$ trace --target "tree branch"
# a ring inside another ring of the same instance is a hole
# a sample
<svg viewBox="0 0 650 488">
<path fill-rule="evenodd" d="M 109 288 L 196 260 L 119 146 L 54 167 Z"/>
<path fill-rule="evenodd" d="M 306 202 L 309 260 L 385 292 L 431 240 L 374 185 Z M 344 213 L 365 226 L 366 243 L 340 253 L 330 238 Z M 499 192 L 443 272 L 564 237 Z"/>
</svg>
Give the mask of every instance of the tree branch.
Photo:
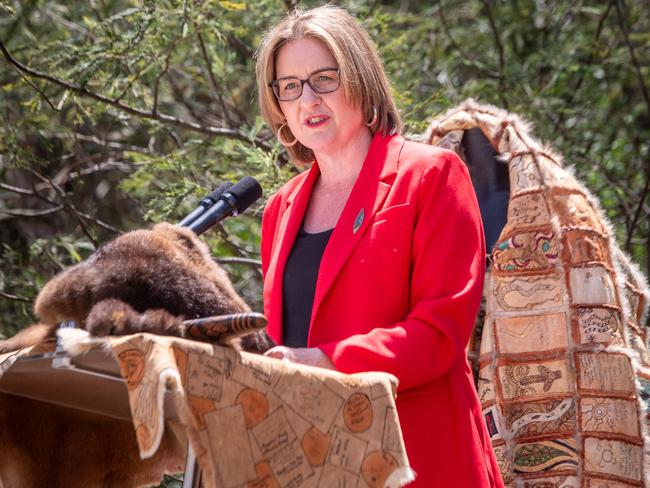
<svg viewBox="0 0 650 488">
<path fill-rule="evenodd" d="M 152 111 L 153 114 L 158 114 L 159 87 L 162 77 L 168 73 L 169 69 L 170 56 L 176 45 L 179 37 L 175 37 L 173 41 L 167 46 L 165 58 L 164 65 L 163 69 L 158 74 L 155 79 L 153 92 L 154 96 Z"/>
<path fill-rule="evenodd" d="M 54 177 L 59 185 L 66 183 L 68 181 L 80 178 L 97 173 L 112 171 L 121 171 L 128 172 L 133 170 L 140 164 L 132 163 L 128 163 L 120 161 L 108 161 L 103 163 L 98 163 L 86 168 L 65 172 L 64 177 Z M 52 188 L 49 183 L 41 183 L 35 186 L 33 190 L 17 187 L 4 183 L 0 182 L 0 188 L 10 192 L 31 197 L 39 198 L 43 199 L 42 195 L 37 192 L 46 188 Z M 55 203 L 48 199 L 48 203 Z M 102 223 L 102 227 L 109 224 Z M 113 228 L 109 226 L 112 230 Z"/>
<path fill-rule="evenodd" d="M 232 123 L 224 99 L 219 91 L 215 76 L 212 68 L 212 64 L 207 52 L 203 37 L 197 29 L 197 33 L 196 33 L 203 59 L 206 65 L 206 69 L 208 74 L 208 80 L 211 94 L 215 100 L 221 107 L 223 115 L 228 126 L 232 127 Z"/>
<path fill-rule="evenodd" d="M 103 163 L 99 163 L 84 169 L 73 171 L 69 173 L 68 180 L 75 179 L 97 173 L 109 171 L 122 171 L 126 172 L 134 170 L 139 165 L 135 163 L 128 163 L 121 161 L 108 161 Z"/>
<path fill-rule="evenodd" d="M 126 144 L 124 143 L 102 139 L 94 135 L 90 135 L 77 132 L 71 134 L 66 132 L 43 132 L 50 137 L 54 137 L 62 139 L 67 138 L 72 138 L 87 142 L 91 142 L 99 146 L 117 150 L 120 151 L 129 151 L 150 154 L 149 149 L 145 147 Z"/>
<path fill-rule="evenodd" d="M 631 247 L 631 242 L 634 230 L 640 217 L 643 206 L 646 199 L 650 190 L 650 170 L 646 170 L 646 180 L 644 188 L 641 193 L 635 213 L 633 218 L 628 229 L 628 233 L 625 245 L 625 249 L 629 254 Z M 650 260 L 650 256 L 648 256 L 649 261 Z"/>
<path fill-rule="evenodd" d="M 88 0 L 89 6 L 90 4 L 91 9 L 95 15 L 96 18 L 100 23 L 104 21 L 103 20 L 102 16 L 94 0 Z"/>
<path fill-rule="evenodd" d="M 646 104 L 648 113 L 650 116 L 650 95 L 643 76 L 639 62 L 637 58 L 635 48 L 631 41 L 627 28 L 624 21 L 621 5 L 625 5 L 623 0 L 613 0 L 616 10 L 618 23 L 626 45 L 629 52 L 631 61 L 638 79 L 639 86 Z M 630 225 L 625 247 L 629 253 L 631 240 L 634 230 L 642 211 L 644 203 L 650 188 L 650 163 L 646 163 L 645 167 L 646 179 L 644 188 L 642 192 L 632 221 Z M 650 269 L 650 257 L 647 257 L 648 261 L 648 269 Z M 650 247 L 650 238 L 647 245 Z"/>
<path fill-rule="evenodd" d="M 97 240 L 87 227 L 82 217 L 82 214 L 76 209 L 75 205 L 71 202 L 66 193 L 58 184 L 51 179 L 42 175 L 35 170 L 31 168 L 28 170 L 36 177 L 42 181 L 47 182 L 57 193 L 63 202 L 63 206 L 73 214 L 76 218 L 82 231 L 94 245 L 96 249 L 99 245 Z M 83 217 L 88 218 L 87 213 Z"/>
<path fill-rule="evenodd" d="M 261 268 L 261 261 L 256 259 L 237 257 L 220 257 L 215 260 L 221 264 L 242 264 L 251 266 L 257 268 Z"/>
<path fill-rule="evenodd" d="M 134 74 L 130 68 L 128 68 L 128 71 L 131 75 L 129 80 L 125 87 L 121 91 L 121 92 L 113 101 L 116 103 L 120 103 L 124 97 L 128 94 L 129 91 L 136 82 L 139 81 L 142 75 L 150 66 L 148 65 L 143 65 L 138 69 L 137 73 Z M 156 107 L 155 102 L 152 110 L 152 114 L 156 115 Z"/>
<path fill-rule="evenodd" d="M 197 111 L 197 107 L 195 107 L 186 99 L 184 95 L 183 90 L 178 84 L 174 77 L 175 70 L 172 68 L 168 74 L 167 72 L 167 78 L 174 94 L 175 100 L 178 103 L 182 104 L 187 110 L 192 117 L 197 121 L 201 121 L 203 120 Z"/>
<path fill-rule="evenodd" d="M 44 11 L 46 15 L 53 19 L 56 22 L 71 30 L 75 31 L 88 38 L 95 39 L 95 35 L 93 34 L 82 26 L 68 20 L 60 16 L 49 9 L 45 9 Z"/>
<path fill-rule="evenodd" d="M 600 18 L 598 24 L 595 36 L 594 35 L 593 45 L 597 44 L 603 29 L 604 23 L 613 5 L 615 4 L 616 0 L 611 0 L 604 12 Z M 584 72 L 581 72 L 573 88 L 569 93 L 569 95 L 565 100 L 565 106 L 571 106 L 575 97 L 584 81 Z M 552 135 L 555 136 L 565 118 L 565 112 L 561 111 L 555 123 Z M 592 49 L 584 64 L 589 66 L 593 62 L 595 55 L 594 56 L 595 49 Z"/>
<path fill-rule="evenodd" d="M 255 146 L 268 151 L 272 148 L 258 139 L 251 141 L 248 136 L 236 129 L 218 127 L 195 123 L 167 114 L 145 110 L 129 106 L 119 101 L 91 91 L 86 88 L 38 71 L 28 67 L 17 60 L 9 53 L 4 44 L 0 40 L 0 50 L 8 61 L 12 65 L 23 73 L 35 78 L 42 79 L 54 84 L 60 86 L 80 95 L 96 100 L 100 102 L 114 107 L 122 111 L 139 117 L 177 126 L 190 130 L 211 135 L 228 137 L 247 142 L 252 142 Z"/>
<path fill-rule="evenodd" d="M 121 230 L 101 220 L 94 217 L 89 214 L 79 211 L 75 209 L 76 212 L 84 219 L 94 223 L 98 226 L 103 228 L 116 234 L 122 234 Z"/>
<path fill-rule="evenodd" d="M 228 34 L 227 37 L 230 46 L 237 50 L 242 56 L 248 59 L 252 59 L 254 55 L 254 50 L 242 42 L 239 38 L 232 34 Z"/>
<path fill-rule="evenodd" d="M 3 292 L 0 291 L 0 297 L 11 300 L 16 301 L 31 303 L 32 300 L 28 298 L 20 296 L 10 294 Z"/>
<path fill-rule="evenodd" d="M 238 255 L 237 257 L 247 259 L 245 256 L 246 254 L 250 254 L 247 250 L 239 246 L 235 243 L 230 240 L 228 234 L 222 224 L 218 223 L 215 228 L 225 243 L 234 253 Z M 254 268 L 258 276 L 262 277 L 261 267 L 256 267 Z"/>
<path fill-rule="evenodd" d="M 493 33 L 494 42 L 497 49 L 499 62 L 499 90 L 504 109 L 508 110 L 508 104 L 506 96 L 507 90 L 504 73 L 505 63 L 505 57 L 504 48 L 501 42 L 499 32 L 491 9 L 490 0 L 483 0 L 483 6 Z"/>
<path fill-rule="evenodd" d="M 37 86 L 33 83 L 29 79 L 25 74 L 14 66 L 12 67 L 22 79 L 36 91 L 54 111 L 60 111 L 52 102 L 46 94 Z"/>
<path fill-rule="evenodd" d="M 99 244 L 86 226 L 83 220 L 92 222 L 100 227 L 117 234 L 121 234 L 120 230 L 113 226 L 84 212 L 79 211 L 73 203 L 71 202 L 66 193 L 55 181 L 42 175 L 31 168 L 30 172 L 39 179 L 47 184 L 50 188 L 54 189 L 63 201 L 61 205 L 64 209 L 69 210 L 77 219 L 82 231 L 91 241 L 97 248 Z M 35 185 L 33 195 L 44 198 L 38 194 L 36 186 Z"/>
<path fill-rule="evenodd" d="M 4 183 L 0 182 L 0 188 L 15 193 L 30 196 L 36 196 L 33 192 L 22 188 L 17 187 Z"/>
<path fill-rule="evenodd" d="M 41 217 L 53 214 L 58 212 L 64 209 L 64 205 L 58 205 L 58 206 L 42 210 L 20 209 L 13 210 L 5 209 L 0 209 L 0 213 L 1 212 L 7 215 L 7 217 L 0 217 L 0 220 L 6 220 L 10 218 L 34 218 Z"/>
<path fill-rule="evenodd" d="M 443 29 L 450 43 L 452 48 L 456 50 L 460 54 L 462 59 L 481 72 L 490 78 L 496 79 L 500 79 L 503 75 L 481 66 L 457 43 L 452 35 L 444 13 L 444 9 L 443 6 L 439 5 L 437 10 L 440 18 Z"/>
<path fill-rule="evenodd" d="M 638 59 L 637 60 L 635 49 L 630 39 L 627 29 L 623 20 L 623 15 L 621 11 L 620 4 L 624 0 L 614 0 L 617 13 L 617 17 L 620 29 L 623 35 L 625 43 L 629 51 L 631 60 L 635 70 L 638 79 L 639 85 L 647 106 L 648 112 L 650 115 L 650 97 Z"/>
</svg>

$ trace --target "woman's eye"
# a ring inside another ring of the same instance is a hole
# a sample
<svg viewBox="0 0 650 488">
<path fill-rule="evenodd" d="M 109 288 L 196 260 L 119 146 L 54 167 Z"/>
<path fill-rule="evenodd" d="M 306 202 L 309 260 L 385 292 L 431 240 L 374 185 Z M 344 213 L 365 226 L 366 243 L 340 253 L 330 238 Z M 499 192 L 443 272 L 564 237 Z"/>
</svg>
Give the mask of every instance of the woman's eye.
<svg viewBox="0 0 650 488">
<path fill-rule="evenodd" d="M 296 89 L 298 85 L 298 83 L 294 82 L 286 82 L 288 83 L 284 84 L 283 89 L 284 91 L 288 91 Z"/>
</svg>

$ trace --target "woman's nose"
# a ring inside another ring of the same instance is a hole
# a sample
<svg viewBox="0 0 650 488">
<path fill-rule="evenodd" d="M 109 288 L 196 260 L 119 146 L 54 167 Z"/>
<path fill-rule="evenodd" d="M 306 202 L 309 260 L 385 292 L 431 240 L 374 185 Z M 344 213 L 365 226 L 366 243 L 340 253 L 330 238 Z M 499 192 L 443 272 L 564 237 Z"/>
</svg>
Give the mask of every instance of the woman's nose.
<svg viewBox="0 0 650 488">
<path fill-rule="evenodd" d="M 307 82 L 303 86 L 303 90 L 300 99 L 300 103 L 304 106 L 308 106 L 306 107 L 312 106 L 320 102 L 321 98 L 320 95 L 313 91 L 311 87 Z"/>
</svg>

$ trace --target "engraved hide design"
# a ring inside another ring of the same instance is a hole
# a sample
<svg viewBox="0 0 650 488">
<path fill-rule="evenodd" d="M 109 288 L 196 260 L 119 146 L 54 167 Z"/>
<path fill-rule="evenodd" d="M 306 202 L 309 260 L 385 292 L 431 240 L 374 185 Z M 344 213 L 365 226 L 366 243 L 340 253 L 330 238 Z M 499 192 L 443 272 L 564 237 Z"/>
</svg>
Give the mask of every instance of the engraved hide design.
<svg viewBox="0 0 650 488">
<path fill-rule="evenodd" d="M 508 167 L 510 192 L 506 224 L 493 249 L 484 292 L 485 314 L 482 333 L 468 348 L 478 370 L 478 391 L 489 432 L 506 486 L 582 488 L 650 486 L 648 419 L 645 391 L 650 391 L 650 358 L 647 347 L 645 323 L 649 293 L 645 278 L 620 249 L 597 201 L 563 164 L 560 156 L 531 137 L 529 124 L 505 111 L 469 100 L 434 119 L 425 135 L 429 143 L 451 149 L 464 156 L 461 141 L 465 130 L 479 128 Z"/>
</svg>

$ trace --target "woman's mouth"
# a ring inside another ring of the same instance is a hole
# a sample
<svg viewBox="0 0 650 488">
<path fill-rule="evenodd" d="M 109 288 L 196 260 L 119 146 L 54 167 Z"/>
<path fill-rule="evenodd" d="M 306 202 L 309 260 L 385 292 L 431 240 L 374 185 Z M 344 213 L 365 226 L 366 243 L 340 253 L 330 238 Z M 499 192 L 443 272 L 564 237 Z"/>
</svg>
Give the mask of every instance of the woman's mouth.
<svg viewBox="0 0 650 488">
<path fill-rule="evenodd" d="M 316 115 L 308 117 L 304 120 L 304 124 L 308 127 L 313 128 L 318 127 L 323 125 L 328 121 L 330 117 L 326 115 Z"/>
</svg>

